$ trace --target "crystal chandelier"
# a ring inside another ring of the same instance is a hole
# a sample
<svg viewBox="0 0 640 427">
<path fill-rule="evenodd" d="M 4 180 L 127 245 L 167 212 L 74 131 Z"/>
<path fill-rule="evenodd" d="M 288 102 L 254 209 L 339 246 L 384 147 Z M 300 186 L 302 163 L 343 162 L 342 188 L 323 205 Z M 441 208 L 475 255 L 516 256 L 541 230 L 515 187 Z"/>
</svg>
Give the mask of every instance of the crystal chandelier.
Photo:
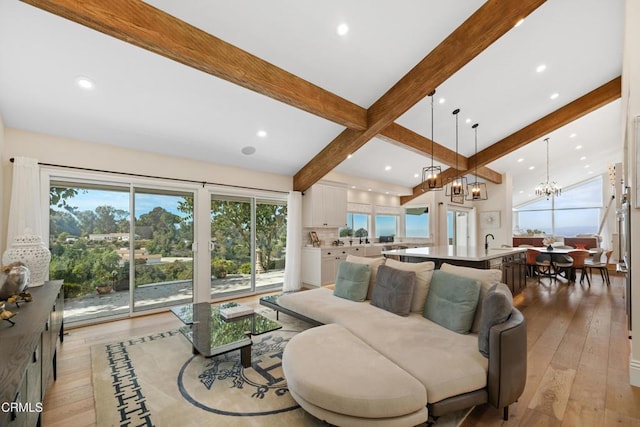
<svg viewBox="0 0 640 427">
<path fill-rule="evenodd" d="M 433 97 L 437 91 L 434 90 L 428 95 L 431 99 L 431 165 L 423 168 L 422 173 L 422 186 L 421 188 L 423 192 L 431 190 L 442 190 L 442 171 L 440 166 L 434 166 L 434 159 L 433 155 L 434 149 L 434 114 Z"/>
<path fill-rule="evenodd" d="M 471 201 L 488 200 L 488 195 L 486 183 L 478 181 L 477 168 L 477 159 L 475 162 L 475 174 L 474 172 L 475 181 L 469 184 L 468 191 L 467 190 L 466 200 Z M 475 132 L 475 151 L 476 157 L 478 152 L 477 147 L 477 133 L 479 124 L 477 123 L 472 126 Z"/>
<path fill-rule="evenodd" d="M 458 157 L 458 114 L 461 110 L 456 108 L 452 113 L 455 117 L 456 124 L 455 145 L 456 164 L 455 168 L 456 176 L 448 181 L 448 187 L 446 188 L 445 195 L 450 196 L 452 203 L 464 204 L 465 194 L 468 187 L 466 176 L 459 176 Z"/>
<path fill-rule="evenodd" d="M 535 191 L 537 196 L 545 196 L 548 200 L 550 196 L 560 196 L 562 190 L 561 186 L 554 181 L 549 181 L 549 138 L 545 138 L 546 146 L 546 182 L 540 183 L 537 187 L 536 185 Z"/>
</svg>

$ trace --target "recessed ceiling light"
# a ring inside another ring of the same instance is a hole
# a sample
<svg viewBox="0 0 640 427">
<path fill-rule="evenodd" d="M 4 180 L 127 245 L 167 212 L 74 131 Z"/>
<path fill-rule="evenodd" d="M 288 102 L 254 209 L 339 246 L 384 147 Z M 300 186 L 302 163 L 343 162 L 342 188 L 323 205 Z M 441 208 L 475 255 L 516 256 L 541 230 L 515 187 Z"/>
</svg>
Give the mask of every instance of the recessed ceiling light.
<svg viewBox="0 0 640 427">
<path fill-rule="evenodd" d="M 585 168 L 590 168 L 590 165 L 588 164 L 583 167 Z"/>
<path fill-rule="evenodd" d="M 583 156 L 579 159 L 581 160 L 585 160 L 586 158 L 586 156 Z"/>
<path fill-rule="evenodd" d="M 464 121 L 468 124 L 471 123 L 471 118 L 468 118 Z"/>
<path fill-rule="evenodd" d="M 524 190 L 520 190 L 519 193 L 519 194 L 523 194 L 524 192 Z"/>
<path fill-rule="evenodd" d="M 438 102 L 441 104 L 444 104 L 446 100 L 445 98 L 440 98 Z"/>
<path fill-rule="evenodd" d="M 370 191 L 369 192 L 373 190 L 370 188 L 366 191 Z"/>
<path fill-rule="evenodd" d="M 583 148 L 582 145 L 578 145 L 574 148 L 577 150 L 579 150 Z"/>
<path fill-rule="evenodd" d="M 576 133 L 572 133 L 571 135 L 570 133 L 570 138 L 574 138 L 578 135 Z"/>
<path fill-rule="evenodd" d="M 559 97 L 559 93 L 555 92 L 557 93 L 553 93 L 550 97 L 551 100 L 554 100 L 558 98 Z"/>
<path fill-rule="evenodd" d="M 336 30 L 336 31 L 339 36 L 343 36 L 347 34 L 349 31 L 349 26 L 345 23 L 343 23 L 339 25 L 338 26 Z"/>
<path fill-rule="evenodd" d="M 387 191 L 384 193 L 388 195 L 389 193 L 389 191 Z"/>
<path fill-rule="evenodd" d="M 415 175 L 414 173 L 414 178 L 418 178 L 419 176 L 419 175 L 417 172 Z"/>
<path fill-rule="evenodd" d="M 246 146 L 241 149 L 241 152 L 246 155 L 251 155 L 255 153 L 256 152 L 256 148 L 252 146 Z"/>
<path fill-rule="evenodd" d="M 267 137 L 268 134 L 267 133 L 265 130 L 259 130 L 256 134 L 258 137 L 263 138 Z"/>
<path fill-rule="evenodd" d="M 531 166 L 527 169 L 532 170 L 536 169 L 535 168 L 535 166 Z"/>
<path fill-rule="evenodd" d="M 524 161 L 524 158 L 518 158 L 517 161 L 518 162 L 520 163 Z"/>
<path fill-rule="evenodd" d="M 389 171 L 393 168 L 392 167 L 388 165 L 384 167 L 385 171 Z"/>
<path fill-rule="evenodd" d="M 514 27 L 518 27 L 524 22 L 524 18 L 521 18 L 523 19 L 518 20 L 514 26 Z"/>
<path fill-rule="evenodd" d="M 546 65 L 544 64 L 542 64 L 536 67 L 536 72 L 540 73 L 546 70 Z"/>
<path fill-rule="evenodd" d="M 76 84 L 81 88 L 85 90 L 90 90 L 94 89 L 95 85 L 93 81 L 90 79 L 86 77 L 80 76 L 82 77 L 77 77 L 75 80 Z"/>
<path fill-rule="evenodd" d="M 350 187 L 353 189 L 356 189 L 356 186 L 354 185 Z"/>
<path fill-rule="evenodd" d="M 589 169 L 588 174 L 593 174 L 593 172 L 594 171 L 590 170 Z"/>
</svg>

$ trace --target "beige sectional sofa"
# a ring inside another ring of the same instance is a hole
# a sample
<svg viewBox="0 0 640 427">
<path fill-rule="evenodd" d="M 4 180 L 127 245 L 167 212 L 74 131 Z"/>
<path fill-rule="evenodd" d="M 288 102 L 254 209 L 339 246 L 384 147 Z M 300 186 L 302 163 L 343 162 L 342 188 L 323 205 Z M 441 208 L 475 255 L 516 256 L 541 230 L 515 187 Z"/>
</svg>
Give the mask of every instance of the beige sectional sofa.
<svg viewBox="0 0 640 427">
<path fill-rule="evenodd" d="M 277 304 L 289 311 L 325 324 L 297 335 L 288 343 L 283 356 L 283 368 L 292 396 L 306 411 L 334 425 L 362 425 L 407 426 L 421 424 L 430 416 L 435 418 L 449 412 L 485 403 L 504 409 L 504 418 L 508 419 L 508 406 L 517 400 L 523 391 L 526 379 L 526 326 L 522 314 L 513 306 L 507 320 L 490 328 L 488 358 L 479 353 L 478 330 L 484 297 L 500 276 L 499 271 L 481 270 L 444 265 L 443 269 L 453 274 L 475 278 L 481 283 L 479 300 L 471 332 L 466 334 L 454 332 L 424 317 L 422 312 L 412 311 L 406 318 L 372 305 L 370 300 L 358 302 L 336 296 L 331 289 L 321 288 L 282 295 Z M 405 268 L 396 262 L 395 267 Z"/>
</svg>

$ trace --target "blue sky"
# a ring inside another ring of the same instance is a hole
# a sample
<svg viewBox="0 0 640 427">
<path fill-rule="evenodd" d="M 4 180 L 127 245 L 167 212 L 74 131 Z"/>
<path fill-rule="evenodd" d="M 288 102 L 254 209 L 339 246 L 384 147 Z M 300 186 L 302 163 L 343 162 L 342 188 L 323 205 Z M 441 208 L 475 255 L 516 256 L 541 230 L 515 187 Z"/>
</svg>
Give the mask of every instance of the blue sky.
<svg viewBox="0 0 640 427">
<path fill-rule="evenodd" d="M 96 207 L 105 205 L 129 212 L 129 192 L 111 191 L 91 189 L 79 191 L 77 195 L 66 202 L 71 206 L 76 207 L 81 211 L 89 210 L 94 211 Z M 136 193 L 136 210 L 135 215 L 138 219 L 142 214 L 148 213 L 156 207 L 162 207 L 169 212 L 173 213 L 181 217 L 185 217 L 185 214 L 177 210 L 178 202 L 184 199 L 179 196 Z"/>
</svg>

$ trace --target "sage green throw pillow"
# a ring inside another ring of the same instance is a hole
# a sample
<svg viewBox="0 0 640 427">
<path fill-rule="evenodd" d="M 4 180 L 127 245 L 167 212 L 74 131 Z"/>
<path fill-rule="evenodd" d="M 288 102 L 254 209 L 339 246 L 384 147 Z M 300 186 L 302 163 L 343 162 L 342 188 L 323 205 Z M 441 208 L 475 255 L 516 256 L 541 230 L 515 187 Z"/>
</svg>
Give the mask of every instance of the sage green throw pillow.
<svg viewBox="0 0 640 427">
<path fill-rule="evenodd" d="M 436 270 L 433 275 L 424 307 L 423 316 L 428 319 L 448 329 L 461 334 L 468 334 L 472 326 L 479 298 L 481 283 L 476 280 Z"/>
<path fill-rule="evenodd" d="M 371 271 L 370 267 L 365 264 L 353 263 L 345 261 L 339 264 L 337 275 L 334 288 L 334 295 L 338 297 L 360 302 L 364 301 L 367 295 Z"/>
</svg>

